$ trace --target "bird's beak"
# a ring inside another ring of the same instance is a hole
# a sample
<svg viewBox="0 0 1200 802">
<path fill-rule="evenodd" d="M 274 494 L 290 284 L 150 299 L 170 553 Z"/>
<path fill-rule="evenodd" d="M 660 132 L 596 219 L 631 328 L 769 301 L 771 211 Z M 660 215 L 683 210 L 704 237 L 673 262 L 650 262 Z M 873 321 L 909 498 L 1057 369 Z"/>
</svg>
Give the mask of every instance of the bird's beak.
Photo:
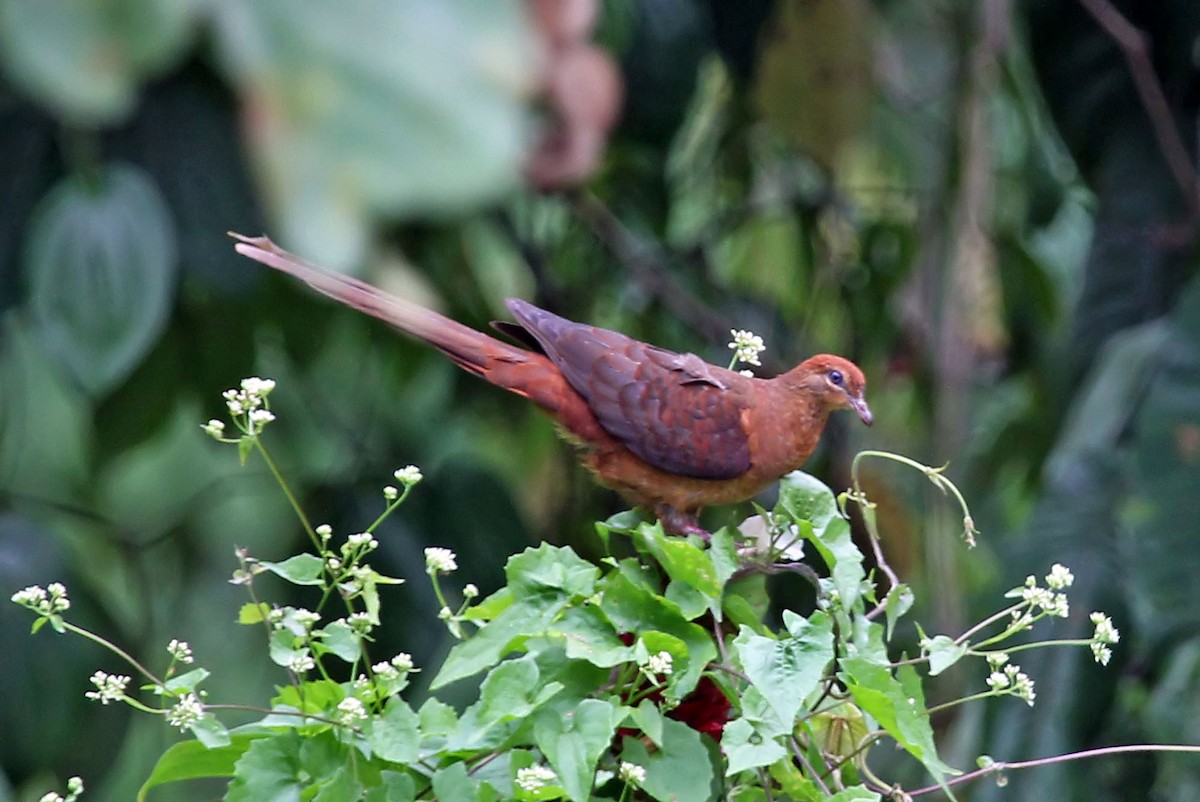
<svg viewBox="0 0 1200 802">
<path fill-rule="evenodd" d="M 863 423 L 869 426 L 873 423 L 873 415 L 865 399 L 861 396 L 849 396 L 849 401 L 850 405 L 861 419 Z"/>
</svg>

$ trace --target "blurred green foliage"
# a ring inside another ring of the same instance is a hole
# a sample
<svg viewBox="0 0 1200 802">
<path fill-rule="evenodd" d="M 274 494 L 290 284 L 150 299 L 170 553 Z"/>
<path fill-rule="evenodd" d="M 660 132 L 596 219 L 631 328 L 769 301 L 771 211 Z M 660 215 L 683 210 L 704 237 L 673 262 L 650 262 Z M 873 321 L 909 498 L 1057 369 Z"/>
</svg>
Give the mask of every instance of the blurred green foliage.
<svg viewBox="0 0 1200 802">
<path fill-rule="evenodd" d="M 421 464 L 428 480 L 382 539 L 381 570 L 418 577 L 424 545 L 454 547 L 465 575 L 487 592 L 499 582 L 502 557 L 540 538 L 598 552 L 589 522 L 620 508 L 615 496 L 592 485 L 544 419 L 517 399 L 459 374 L 439 357 L 234 256 L 224 231 L 269 232 L 293 252 L 354 272 L 478 327 L 503 314 L 503 297 L 519 294 L 568 315 L 724 363 L 728 328 L 750 328 L 765 337 L 772 371 L 818 350 L 845 353 L 865 367 L 877 425 L 866 434 L 835 417 L 811 469 L 845 488 L 851 454 L 864 443 L 951 464 L 977 514 L 983 545 L 967 556 L 921 481 L 887 471 L 864 476 L 892 562 L 915 585 L 939 631 L 953 632 L 1000 589 L 1056 560 L 1076 572 L 1078 605 L 1062 636 L 1083 632 L 1090 607 L 1109 609 L 1125 636 L 1108 672 L 1068 659 L 1024 666 L 1040 684 L 1037 708 L 998 705 L 975 717 L 934 720 L 959 766 L 983 752 L 1008 761 L 1116 741 L 1197 741 L 1192 717 L 1200 676 L 1190 579 L 1200 571 L 1200 317 L 1194 206 L 1164 156 L 1162 123 L 1196 154 L 1200 7 L 1193 1 L 1099 3 L 1141 29 L 1167 112 L 1148 110 L 1123 52 L 1079 0 L 1005 2 L 614 0 L 603 5 L 596 38 L 622 65 L 625 112 L 600 172 L 582 188 L 541 196 L 520 187 L 521 162 L 538 122 L 539 44 L 521 3 L 357 0 L 342 4 L 144 0 L 85 3 L 0 0 L 0 588 L 64 579 L 76 602 L 135 654 L 153 661 L 173 636 L 233 661 L 253 645 L 226 637 L 241 596 L 226 583 L 235 544 L 282 555 L 299 533 L 263 474 L 235 467 L 197 428 L 220 408 L 219 392 L 249 374 L 278 379 L 275 450 L 315 516 L 349 532 L 369 521 L 380 485 L 400 464 Z M 96 652 L 43 635 L 30 641 L 19 611 L 0 608 L 0 732 L 0 799 L 37 798 L 54 777 L 85 774 L 92 799 L 129 799 L 172 734 L 84 702 Z M 1200 770 L 1192 759 L 1134 757 L 1014 773 L 1007 788 L 979 786 L 973 799 L 1194 799 Z M 423 662 L 450 647 L 431 622 L 437 604 L 414 582 L 391 600 L 423 613 L 385 637 Z M 213 694 L 237 701 L 279 679 L 250 672 L 214 678 Z M 950 670 L 942 680 L 960 687 L 982 680 Z"/>
</svg>

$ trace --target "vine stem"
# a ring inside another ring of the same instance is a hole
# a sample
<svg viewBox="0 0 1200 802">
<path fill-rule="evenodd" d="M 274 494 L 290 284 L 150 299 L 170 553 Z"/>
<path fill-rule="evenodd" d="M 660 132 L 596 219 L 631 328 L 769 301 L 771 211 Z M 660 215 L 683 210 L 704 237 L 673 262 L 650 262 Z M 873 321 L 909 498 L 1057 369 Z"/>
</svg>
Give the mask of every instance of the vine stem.
<svg viewBox="0 0 1200 802">
<path fill-rule="evenodd" d="M 158 687 L 164 687 L 165 683 L 146 668 L 130 654 L 111 642 L 96 634 L 64 620 L 61 622 L 64 629 L 87 639 L 109 650 L 124 660 Z"/>
<path fill-rule="evenodd" d="M 906 793 L 910 797 L 917 797 L 941 790 L 946 786 L 957 785 L 1004 771 L 1025 769 L 1071 761 L 1118 754 L 1145 752 L 1185 753 L 1200 754 L 1200 746 L 1161 744 L 1132 744 L 1097 748 L 1055 756 L 1022 761 L 1002 762 L 994 762 L 985 767 L 945 780 L 943 784 L 926 786 Z"/>
<path fill-rule="evenodd" d="M 255 447 L 262 457 L 282 490 L 290 505 L 293 509 L 313 544 L 320 552 L 322 544 L 304 510 L 273 459 L 259 438 L 255 437 L 254 442 Z"/>
</svg>

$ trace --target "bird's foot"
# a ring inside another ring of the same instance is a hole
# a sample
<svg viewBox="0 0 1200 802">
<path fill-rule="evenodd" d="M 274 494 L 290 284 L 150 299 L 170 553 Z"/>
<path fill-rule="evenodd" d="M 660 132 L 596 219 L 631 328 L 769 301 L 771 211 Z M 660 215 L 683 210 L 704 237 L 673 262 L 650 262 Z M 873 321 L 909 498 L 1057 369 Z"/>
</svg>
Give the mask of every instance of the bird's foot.
<svg viewBox="0 0 1200 802">
<path fill-rule="evenodd" d="M 680 512 L 665 504 L 660 504 L 655 507 L 654 511 L 667 533 L 682 536 L 694 535 L 700 538 L 707 544 L 711 541 L 711 533 L 700 526 L 695 515 Z"/>
</svg>

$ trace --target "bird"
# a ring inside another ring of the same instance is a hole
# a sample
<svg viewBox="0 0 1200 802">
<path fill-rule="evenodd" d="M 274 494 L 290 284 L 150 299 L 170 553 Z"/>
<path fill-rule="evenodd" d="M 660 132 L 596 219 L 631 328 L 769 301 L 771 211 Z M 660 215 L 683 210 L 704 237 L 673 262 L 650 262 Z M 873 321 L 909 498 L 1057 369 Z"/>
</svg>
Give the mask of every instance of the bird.
<svg viewBox="0 0 1200 802">
<path fill-rule="evenodd" d="M 655 515 L 670 534 L 708 536 L 697 517 L 703 507 L 746 501 L 804 463 L 816 447 L 829 415 L 837 409 L 852 409 L 867 426 L 874 418 L 865 398 L 866 381 L 860 368 L 844 357 L 819 353 L 774 378 L 758 378 L 708 363 L 695 354 L 673 352 L 606 329 L 575 322 L 520 299 L 507 299 L 506 306 L 516 322 L 492 323 L 512 343 L 484 333 L 410 301 L 389 294 L 355 278 L 309 264 L 264 237 L 249 237 L 231 232 L 238 253 L 289 274 L 337 301 L 386 322 L 396 329 L 439 350 L 463 370 L 533 402 L 552 417 L 563 437 L 579 448 L 582 464 L 605 486 Z"/>
</svg>

